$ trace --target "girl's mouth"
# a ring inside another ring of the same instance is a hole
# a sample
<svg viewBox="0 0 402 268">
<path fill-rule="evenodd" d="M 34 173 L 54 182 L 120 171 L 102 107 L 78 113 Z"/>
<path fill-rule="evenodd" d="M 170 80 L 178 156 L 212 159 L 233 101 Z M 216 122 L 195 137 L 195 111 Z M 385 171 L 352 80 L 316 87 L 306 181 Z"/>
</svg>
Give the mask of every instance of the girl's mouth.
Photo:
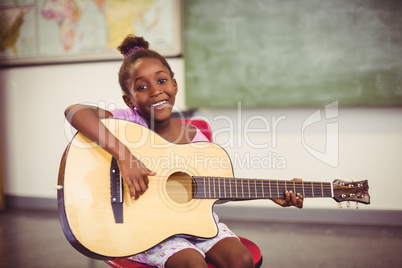
<svg viewBox="0 0 402 268">
<path fill-rule="evenodd" d="M 160 109 L 164 108 L 167 103 L 167 101 L 165 100 L 161 101 L 160 101 L 150 105 L 151 108 Z"/>
</svg>

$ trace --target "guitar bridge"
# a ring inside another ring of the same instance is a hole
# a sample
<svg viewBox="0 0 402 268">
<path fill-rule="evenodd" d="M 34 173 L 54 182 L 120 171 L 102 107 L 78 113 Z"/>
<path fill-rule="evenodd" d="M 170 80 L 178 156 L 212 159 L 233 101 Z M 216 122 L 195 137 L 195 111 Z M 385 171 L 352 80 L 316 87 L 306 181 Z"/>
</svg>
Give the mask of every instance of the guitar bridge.
<svg viewBox="0 0 402 268">
<path fill-rule="evenodd" d="M 113 156 L 110 169 L 111 200 L 111 204 L 114 216 L 115 222 L 118 223 L 123 223 L 123 184 L 122 179 L 117 162 L 117 161 Z"/>
</svg>

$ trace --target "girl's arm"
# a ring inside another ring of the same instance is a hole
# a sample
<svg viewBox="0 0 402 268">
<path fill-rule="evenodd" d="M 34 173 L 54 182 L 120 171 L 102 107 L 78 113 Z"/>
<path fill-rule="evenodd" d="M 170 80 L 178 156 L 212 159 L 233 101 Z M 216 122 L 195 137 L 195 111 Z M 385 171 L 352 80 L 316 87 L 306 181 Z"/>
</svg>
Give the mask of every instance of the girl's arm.
<svg viewBox="0 0 402 268">
<path fill-rule="evenodd" d="M 120 171 L 129 189 L 131 197 L 136 199 L 148 188 L 148 176 L 152 176 L 156 174 L 147 168 L 137 159 L 133 156 L 129 149 L 114 136 L 105 126 L 100 120 L 104 118 L 113 118 L 112 112 L 93 106 L 79 104 L 68 106 L 65 112 L 65 116 L 72 126 L 88 138 L 100 146 L 117 159 Z"/>
</svg>

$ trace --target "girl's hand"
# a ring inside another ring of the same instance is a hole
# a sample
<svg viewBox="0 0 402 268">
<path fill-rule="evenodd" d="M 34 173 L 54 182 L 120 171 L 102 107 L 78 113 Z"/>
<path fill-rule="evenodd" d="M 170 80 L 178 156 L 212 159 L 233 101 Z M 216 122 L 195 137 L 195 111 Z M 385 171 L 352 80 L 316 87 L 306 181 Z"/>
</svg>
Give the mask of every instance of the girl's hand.
<svg viewBox="0 0 402 268">
<path fill-rule="evenodd" d="M 296 193 L 296 194 L 291 191 L 286 191 L 285 194 L 285 198 L 273 198 L 272 201 L 281 206 L 284 207 L 294 206 L 301 209 L 303 206 L 303 201 L 304 197 L 299 193 Z M 296 179 L 296 178 L 291 181 L 303 181 L 300 179 Z"/>
<path fill-rule="evenodd" d="M 124 160 L 119 160 L 118 163 L 121 174 L 129 189 L 130 195 L 132 199 L 137 199 L 147 190 L 149 182 L 148 176 L 153 176 L 157 173 L 148 169 L 141 161 L 136 158 L 130 153 L 128 158 L 127 156 Z"/>
<path fill-rule="evenodd" d="M 65 115 L 70 124 L 85 136 L 99 145 L 117 159 L 122 159 L 118 161 L 120 172 L 124 180 L 127 184 L 132 198 L 138 199 L 140 195 L 144 193 L 148 187 L 148 176 L 153 176 L 157 174 L 151 171 L 140 161 L 133 156 L 127 147 L 118 140 L 106 127 L 101 121 L 100 119 L 107 118 L 113 118 L 113 114 L 106 110 L 93 106 L 77 104 L 68 107 L 65 111 Z"/>
</svg>

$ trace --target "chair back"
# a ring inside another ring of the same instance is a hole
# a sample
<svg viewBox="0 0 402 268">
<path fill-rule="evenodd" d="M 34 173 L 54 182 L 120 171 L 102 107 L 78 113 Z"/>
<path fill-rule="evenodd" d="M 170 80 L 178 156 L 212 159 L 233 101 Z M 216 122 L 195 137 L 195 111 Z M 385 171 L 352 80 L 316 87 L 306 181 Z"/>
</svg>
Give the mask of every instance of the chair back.
<svg viewBox="0 0 402 268">
<path fill-rule="evenodd" d="M 210 126 L 208 123 L 208 122 L 201 120 L 183 119 L 184 120 L 180 119 L 178 121 L 191 125 L 199 129 L 208 139 L 208 140 L 212 142 L 212 131 Z"/>
</svg>

